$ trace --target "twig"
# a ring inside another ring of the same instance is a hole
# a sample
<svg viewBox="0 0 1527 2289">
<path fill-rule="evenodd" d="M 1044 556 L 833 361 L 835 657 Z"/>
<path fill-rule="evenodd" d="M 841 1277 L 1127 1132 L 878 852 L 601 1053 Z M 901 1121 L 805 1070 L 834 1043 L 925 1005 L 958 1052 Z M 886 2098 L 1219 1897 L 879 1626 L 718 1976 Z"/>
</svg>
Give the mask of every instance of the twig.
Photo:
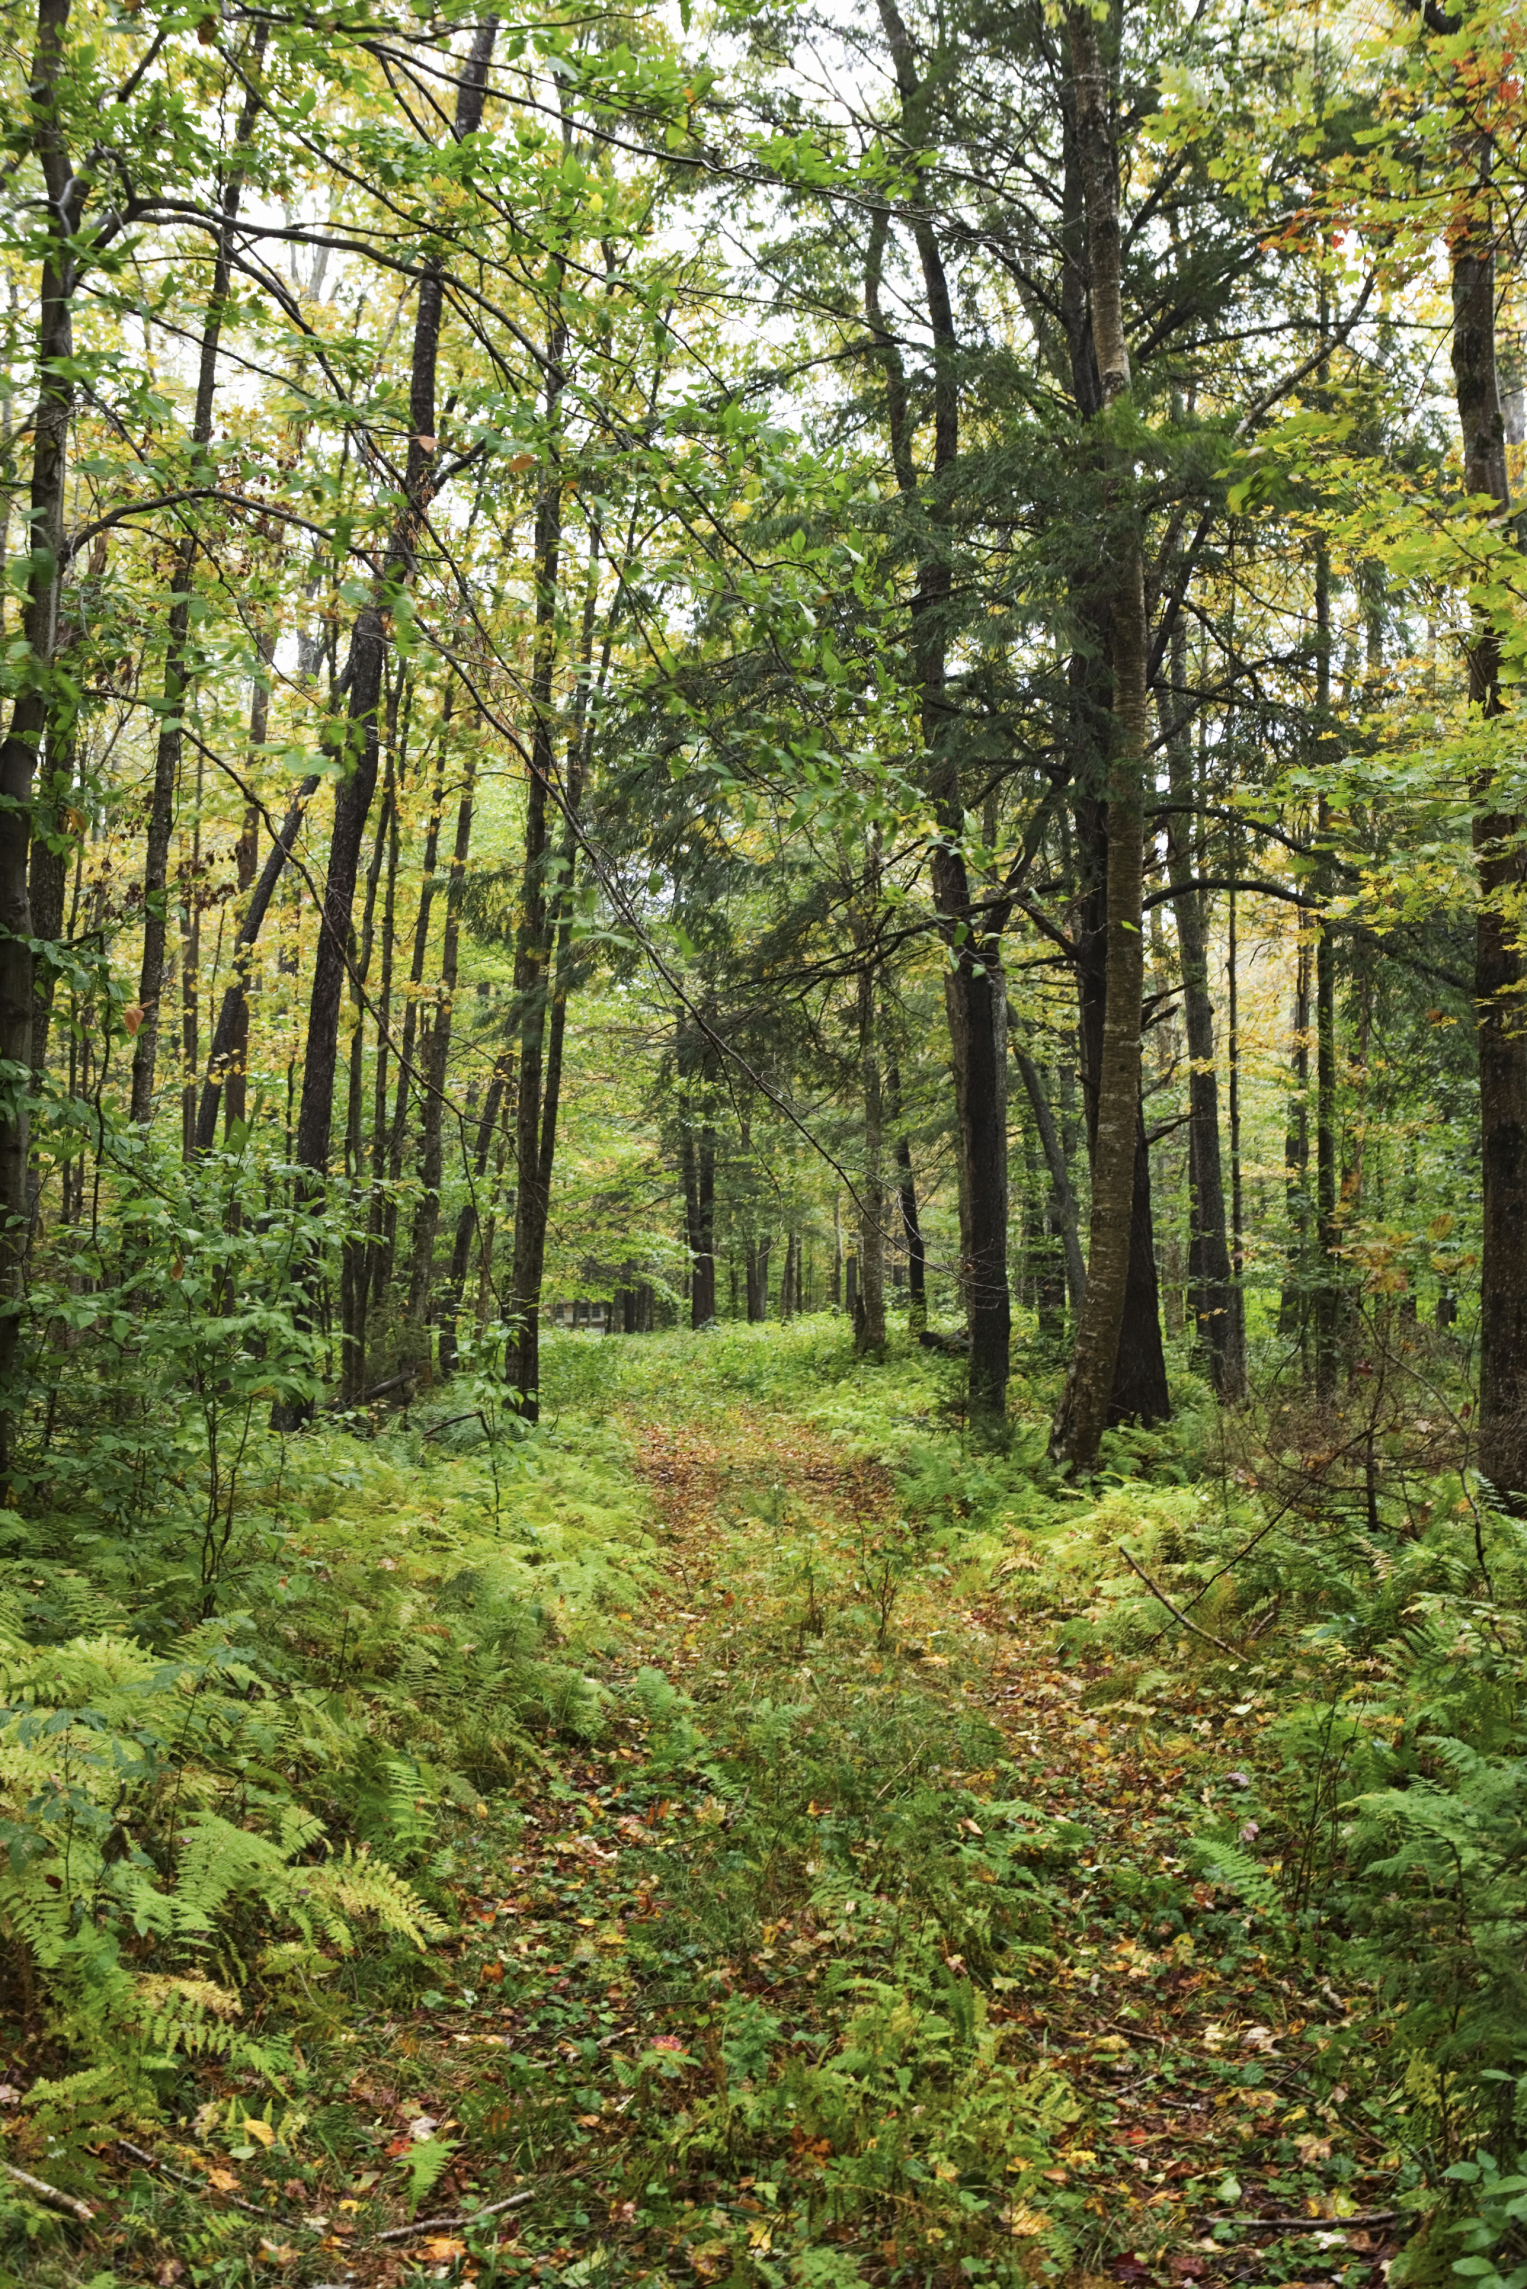
<svg viewBox="0 0 1527 2289">
<path fill-rule="evenodd" d="M 1325 2219 L 1305 2217 L 1257 2217 L 1245 2215 L 1219 2215 L 1204 2212 L 1204 2221 L 1211 2225 L 1220 2224 L 1257 2227 L 1269 2230 L 1297 2230 L 1309 2233 L 1324 2231 L 1339 2231 L 1398 2221 L 1410 2214 L 1404 2211 L 1392 2210 L 1358 2213 L 1347 2217 Z"/>
<path fill-rule="evenodd" d="M 126 2139 L 119 2137 L 114 2142 L 117 2148 L 139 2163 L 210 2199 L 217 2191 L 194 2175 L 180 2170 Z M 237 2196 L 224 2193 L 216 2196 L 220 2201 L 268 2224 L 278 2224 L 289 2227 L 308 2224 L 306 2220 L 248 2202 Z"/>
<path fill-rule="evenodd" d="M 1136 1561 L 1121 1542 L 1116 1546 L 1126 1563 L 1157 1600 L 1162 1603 L 1180 1624 L 1196 1636 L 1220 1650 L 1238 1663 L 1244 1659 L 1244 1655 L 1225 1641 L 1200 1627 L 1174 1604 Z"/>
<path fill-rule="evenodd" d="M 38 2201 L 71 2214 L 82 2224 L 94 2223 L 95 2213 L 86 2202 L 59 2189 L 10 2163 L 5 2163 L 1 2166 L 9 2178 L 19 2184 Z"/>
<path fill-rule="evenodd" d="M 535 2189 L 526 2189 L 471 2213 L 444 2215 L 416 2220 L 409 2224 L 386 2230 L 376 2236 L 374 2245 L 403 2241 L 422 2234 L 452 2227 L 476 2225 L 493 2216 L 525 2205 L 533 2199 Z"/>
</svg>

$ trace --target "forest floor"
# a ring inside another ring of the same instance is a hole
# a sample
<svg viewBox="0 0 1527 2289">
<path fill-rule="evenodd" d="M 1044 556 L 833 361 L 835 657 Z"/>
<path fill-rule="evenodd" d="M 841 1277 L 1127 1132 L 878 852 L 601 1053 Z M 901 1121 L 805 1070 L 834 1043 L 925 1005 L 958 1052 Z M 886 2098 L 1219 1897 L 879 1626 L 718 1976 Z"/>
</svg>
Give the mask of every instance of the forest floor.
<svg viewBox="0 0 1527 2289">
<path fill-rule="evenodd" d="M 1181 1663 L 1137 1700 L 1108 1655 L 1077 1656 L 1030 1588 L 1038 1561 L 1021 1534 L 999 1564 L 967 1569 L 908 1518 L 889 1470 L 778 1407 L 714 1392 L 690 1409 L 624 1403 L 620 1428 L 662 1553 L 649 1598 L 612 1619 L 604 1734 L 557 1747 L 453 1851 L 454 1928 L 398 1990 L 348 2011 L 331 1996 L 302 2034 L 302 2106 L 249 2105 L 242 2138 L 215 2155 L 193 2121 L 140 2147 L 102 2146 L 99 2217 L 58 2280 L 170 2284 L 276 2280 L 381 2289 L 411 2281 L 790 2284 L 1013 2282 L 1381 2285 L 1421 2206 L 1362 2074 L 1340 2064 L 1370 2050 L 1365 1997 L 1340 1994 L 1270 1938 L 1255 1909 L 1204 1882 L 1192 1842 L 1207 1809 L 1259 1801 L 1270 1711 L 1259 1693 Z M 211 2072 L 209 2121 L 239 2083 Z"/>
</svg>

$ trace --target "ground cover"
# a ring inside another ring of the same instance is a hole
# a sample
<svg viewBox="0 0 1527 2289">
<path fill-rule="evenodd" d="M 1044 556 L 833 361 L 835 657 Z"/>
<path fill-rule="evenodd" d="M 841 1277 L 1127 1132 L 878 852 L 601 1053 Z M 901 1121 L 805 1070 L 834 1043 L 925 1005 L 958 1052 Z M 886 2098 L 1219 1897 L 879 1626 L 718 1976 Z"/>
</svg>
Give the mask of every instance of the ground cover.
<svg viewBox="0 0 1527 2289">
<path fill-rule="evenodd" d="M 913 1353 L 855 1368 L 840 1323 L 620 1344 L 568 1340 L 551 1362 L 548 1432 L 520 1451 L 444 1402 L 372 1446 L 336 1437 L 288 1460 L 288 1507 L 272 1503 L 240 1593 L 275 1597 L 246 1629 L 229 1699 L 251 1699 L 284 1644 L 286 1692 L 349 1747 L 338 1779 L 315 1751 L 304 1803 L 322 1808 L 329 1841 L 283 1862 L 298 1892 L 342 1849 L 397 1888 L 390 1916 L 357 1884 L 345 1923 L 271 1938 L 252 1900 L 202 1936 L 180 1926 L 182 1987 L 201 1962 L 205 2006 L 178 2043 L 145 2034 L 135 2075 L 69 2096 L 71 2016 L 22 1983 L 10 1996 L 1 2113 L 9 2162 L 90 2208 L 88 2226 L 13 2177 L 6 2262 L 36 2283 L 501 2283 L 1214 2282 L 1379 2284 L 1471 2146 L 1438 2147 L 1436 2083 L 1392 2043 L 1393 2008 L 1310 1909 L 1308 1769 L 1289 1739 L 1322 1645 L 1259 1646 L 1216 1570 L 1211 1534 L 1240 1538 L 1248 1495 L 1193 1448 L 1195 1430 L 1115 1448 L 1112 1482 L 1084 1497 L 1055 1485 L 1022 1418 L 1005 1458 L 967 1447 L 955 1366 Z M 123 1961 L 164 1962 L 177 1928 L 147 1914 Z M 1127 1543 L 1156 1586 L 1143 1586 L 1117 1557 Z"/>
</svg>

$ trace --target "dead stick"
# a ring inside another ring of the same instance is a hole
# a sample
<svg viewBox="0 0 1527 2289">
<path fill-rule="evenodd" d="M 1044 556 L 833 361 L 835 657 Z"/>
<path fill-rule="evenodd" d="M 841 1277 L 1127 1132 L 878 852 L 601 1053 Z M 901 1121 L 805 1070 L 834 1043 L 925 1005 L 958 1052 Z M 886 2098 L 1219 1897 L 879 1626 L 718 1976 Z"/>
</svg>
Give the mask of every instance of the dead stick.
<svg viewBox="0 0 1527 2289">
<path fill-rule="evenodd" d="M 385 2230 L 374 2238 L 376 2244 L 397 2242 L 442 2229 L 461 2226 L 474 2226 L 491 2217 L 522 2206 L 533 2199 L 534 2189 L 526 2189 L 471 2213 L 439 2216 L 418 2220 L 406 2225 Z"/>
<path fill-rule="evenodd" d="M 1126 1563 L 1157 1600 L 1164 1605 L 1177 1621 L 1191 1633 L 1223 1652 L 1238 1663 L 1244 1661 L 1245 1656 L 1223 1640 L 1197 1625 L 1168 1598 L 1123 1545 L 1119 1543 L 1118 1548 Z"/>
<path fill-rule="evenodd" d="M 94 2223 L 95 2213 L 86 2202 L 59 2189 L 12 2164 L 5 2163 L 1 2166 L 9 2178 L 19 2184 L 38 2201 L 68 2213 L 84 2224 Z"/>
<path fill-rule="evenodd" d="M 118 2149 L 139 2163 L 204 2196 L 210 2197 L 213 2190 L 192 2174 L 177 2169 L 146 2150 L 119 2136 L 114 2142 Z M 218 2197 L 222 2203 L 235 2208 L 266 2223 L 289 2227 L 308 2226 L 308 2221 L 271 2209 L 252 2204 L 237 2196 L 223 2194 Z"/>
<path fill-rule="evenodd" d="M 1254 2217 L 1247 2215 L 1228 2216 L 1205 2213 L 1205 2223 L 1304 2232 L 1341 2231 L 1379 2224 L 1396 2222 L 1410 2214 L 1396 2209 L 1355 2214 L 1349 2217 L 1327 2218 Z"/>
</svg>

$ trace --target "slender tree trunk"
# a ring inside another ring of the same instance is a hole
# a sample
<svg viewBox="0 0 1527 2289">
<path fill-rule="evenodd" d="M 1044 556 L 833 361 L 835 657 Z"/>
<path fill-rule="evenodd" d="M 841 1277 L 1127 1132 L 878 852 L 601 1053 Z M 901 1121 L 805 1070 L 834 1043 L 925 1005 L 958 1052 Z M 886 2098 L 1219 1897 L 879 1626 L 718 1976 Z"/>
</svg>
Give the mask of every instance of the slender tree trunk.
<svg viewBox="0 0 1527 2289">
<path fill-rule="evenodd" d="M 1333 892 L 1330 822 L 1326 796 L 1317 797 L 1316 826 L 1317 864 L 1314 883 L 1320 914 L 1315 950 L 1316 1117 L 1316 1279 L 1314 1299 L 1315 1392 L 1325 1403 L 1335 1398 L 1341 1303 L 1338 1218 L 1335 984 L 1335 945 L 1325 917 Z M 1317 647 L 1317 737 L 1323 758 L 1333 761 L 1331 721 L 1331 605 L 1329 554 L 1324 538 L 1319 538 L 1315 555 L 1315 600 Z"/>
<path fill-rule="evenodd" d="M 415 1215 L 411 1274 L 407 1309 L 410 1325 L 421 1334 L 427 1323 L 443 1169 L 443 1127 L 454 1000 L 458 971 L 461 903 L 473 823 L 476 757 L 469 753 L 447 886 L 440 987 L 430 1027 L 424 1068 L 425 1096 L 420 1171 L 422 1191 Z"/>
<path fill-rule="evenodd" d="M 316 773 L 303 781 L 287 812 L 248 903 L 235 940 L 232 979 L 223 996 L 212 1041 L 198 1113 L 196 1144 L 198 1151 L 209 1152 L 216 1141 L 217 1119 L 225 1088 L 231 1092 L 236 1069 L 240 1082 L 239 1101 L 242 1106 L 248 1033 L 248 982 L 253 950 L 300 829 L 307 806 L 321 781 Z M 235 1118 L 230 1095 L 229 1120 Z"/>
<path fill-rule="evenodd" d="M 959 753 L 960 724 L 947 693 L 947 616 L 952 575 L 940 533 L 948 514 L 943 497 L 959 455 L 958 341 L 945 268 L 933 226 L 924 213 L 913 226 L 934 350 L 933 458 L 926 524 L 933 542 L 919 568 L 913 608 L 913 643 L 935 815 L 941 833 L 931 855 L 934 898 L 953 956 L 944 981 L 955 1080 L 962 1209 L 962 1267 L 970 1336 L 969 1402 L 973 1427 L 998 1433 L 1005 1422 L 1011 1324 L 1007 1266 L 1007 1180 L 1005 998 L 999 938 L 986 918 L 977 921 L 963 849 L 964 818 Z M 899 486 L 909 494 L 917 482 L 906 396 L 879 304 L 882 239 L 872 250 L 866 277 L 866 311 L 887 378 L 891 450 Z M 876 0 L 893 61 L 905 134 L 918 149 L 925 104 L 913 47 L 894 0 Z"/>
<path fill-rule="evenodd" d="M 884 1285 L 884 1232 L 886 1209 L 883 1163 L 883 1103 L 875 968 L 871 962 L 860 968 L 857 984 L 860 1071 L 864 1127 L 864 1159 L 860 1190 L 859 1246 L 860 1282 L 855 1328 L 855 1350 L 862 1356 L 883 1357 L 886 1341 Z"/>
<path fill-rule="evenodd" d="M 39 220 L 46 242 L 40 278 L 37 359 L 41 387 L 33 420 L 29 500 L 29 556 L 21 623 L 26 666 L 0 753 L 0 1056 L 14 1074 L 32 1067 L 36 990 L 28 884 L 33 780 L 37 766 L 66 745 L 69 702 L 55 675 L 69 420 L 74 391 L 72 317 L 75 265 L 71 246 L 90 185 L 72 172 L 58 110 L 71 0 L 39 0 L 26 127 L 32 149 L 40 163 L 48 200 Z M 8 1470 L 20 1400 L 16 1378 L 31 1210 L 29 1194 L 29 1105 L 25 1091 L 13 1088 L 0 1115 L 0 1338 L 0 1471 Z"/>
<path fill-rule="evenodd" d="M 63 936 L 69 848 L 60 815 L 73 779 L 74 749 L 70 739 L 52 772 L 45 810 L 41 798 L 34 802 L 28 881 L 33 936 L 44 943 L 56 943 Z M 46 1073 L 56 973 L 53 963 L 44 960 L 37 978 L 31 1063 L 37 1085 Z"/>
<path fill-rule="evenodd" d="M 165 969 L 168 910 L 168 867 L 183 746 L 183 721 L 190 699 L 195 664 L 189 639 L 194 570 L 199 549 L 195 531 L 184 534 L 175 553 L 166 643 L 162 711 L 149 813 L 144 880 L 144 930 L 138 989 L 141 1020 L 135 1040 L 131 1079 L 131 1119 L 144 1128 L 151 1121 Z M 242 192 L 242 156 L 259 113 L 259 96 L 251 86 L 236 129 L 232 164 L 223 190 L 212 285 L 201 343 L 191 439 L 193 481 L 204 481 L 205 454 L 212 438 L 220 336 L 230 287 L 232 237 Z M 188 1155 L 195 1148 L 193 1080 L 200 1055 L 186 1066 L 183 1101 L 184 1144 Z M 258 75 L 268 31 L 262 21 L 254 33 L 253 70 Z"/>
<path fill-rule="evenodd" d="M 1243 1384 L 1234 1337 L 1232 1278 L 1222 1168 L 1216 1052 L 1204 895 L 1194 888 L 1190 817 L 1175 816 L 1168 841 L 1169 865 L 1181 970 L 1184 1024 L 1189 1061 L 1189 1298 L 1198 1343 L 1208 1364 L 1211 1384 L 1221 1399 L 1240 1399 Z M 1175 633 L 1172 648 L 1173 703 L 1179 714 L 1165 726 L 1173 803 L 1190 810 L 1194 800 L 1190 744 L 1181 711 L 1185 706 L 1185 642 Z"/>
<path fill-rule="evenodd" d="M 1302 935 L 1297 954 L 1291 1030 L 1293 1039 L 1290 1061 L 1292 1087 L 1285 1133 L 1285 1194 L 1288 1229 L 1288 1253 L 1280 1302 L 1279 1333 L 1285 1336 L 1298 1335 L 1303 1348 L 1308 1319 L 1308 1103 L 1310 1004 L 1310 945 Z"/>
<path fill-rule="evenodd" d="M 1527 1027 L 1522 1008 L 1523 965 L 1516 945 L 1523 880 L 1522 824 L 1492 766 L 1475 779 L 1473 839 L 1478 886 L 1474 973 L 1480 1081 L 1482 1220 L 1479 1352 L 1478 1465 L 1488 1481 L 1518 1509 L 1527 1497 Z M 1462 202 L 1452 239 L 1453 373 L 1464 452 L 1465 491 L 1492 500 L 1503 515 L 1511 507 L 1497 365 L 1495 228 L 1489 205 L 1490 138 L 1486 133 L 1476 146 L 1477 172 L 1473 196 Z M 1502 714 L 1500 644 L 1482 610 L 1469 656 L 1470 705 L 1486 720 Z"/>
<path fill-rule="evenodd" d="M 513 1075 L 513 1051 L 507 1047 L 498 1052 L 478 1125 L 470 1163 L 468 1198 L 458 1215 L 447 1286 L 442 1301 L 438 1350 L 441 1375 L 453 1373 L 458 1361 L 457 1321 L 469 1266 L 472 1241 L 479 1225 L 479 1192 L 487 1171 L 490 1149 L 499 1124 L 506 1091 Z"/>
<path fill-rule="evenodd" d="M 1020 1047 L 1010 1022 L 1010 1035 L 1014 1058 L 1027 1095 L 1050 1184 L 1049 1216 L 1062 1248 L 1066 1290 L 1073 1313 L 1079 1313 L 1085 1296 L 1086 1272 L 1079 1239 L 1077 1206 L 1066 1157 L 1041 1074 L 1033 1059 Z"/>
<path fill-rule="evenodd" d="M 385 575 L 353 623 L 343 684 L 347 694 L 346 718 L 327 725 L 323 744 L 344 775 L 337 787 L 320 929 L 315 949 L 301 1102 L 297 1126 L 297 1158 L 310 1173 L 311 1197 L 321 1197 L 329 1158 L 341 989 L 349 958 L 353 902 L 361 845 L 378 774 L 380 701 L 389 642 L 391 591 L 412 578 L 418 536 L 434 488 L 436 378 L 444 289 L 442 263 L 427 261 L 419 285 L 410 374 L 409 436 L 402 506 L 389 543 Z M 458 142 L 481 125 L 496 19 L 490 17 L 477 30 L 457 91 L 454 132 Z"/>
<path fill-rule="evenodd" d="M 1119 575 L 1112 610 L 1113 731 L 1108 783 L 1105 994 L 1099 1063 L 1087 1290 L 1079 1318 L 1075 1350 L 1051 1442 L 1053 1455 L 1077 1475 L 1094 1471 L 1111 1399 L 1130 1282 L 1137 1160 L 1145 1158 L 1140 1104 L 1140 1051 L 1143 978 L 1143 782 L 1148 736 L 1148 635 L 1138 511 L 1122 493 L 1130 472 L 1120 467 L 1114 508 L 1123 526 L 1117 541 Z M 1097 21 L 1083 8 L 1070 8 L 1067 17 L 1086 214 L 1092 332 L 1105 410 L 1129 396 L 1130 368 L 1124 329 L 1117 165 L 1111 90 L 1100 51 Z"/>
<path fill-rule="evenodd" d="M 927 1325 L 926 1276 L 926 1252 L 921 1229 L 910 1141 L 904 1126 L 899 1066 L 893 1061 L 887 1067 L 888 1114 L 896 1137 L 895 1152 L 898 1173 L 897 1186 L 903 1231 L 908 1257 L 908 1327 L 911 1334 L 920 1335 Z"/>
<path fill-rule="evenodd" d="M 364 1153 L 364 1075 L 366 1028 L 365 989 L 374 949 L 376 901 L 396 801 L 389 755 L 389 767 L 366 885 L 361 941 L 351 985 L 353 1016 L 346 1109 L 345 1175 L 352 1202 L 352 1213 L 341 1250 L 341 1400 L 353 1406 L 362 1400 L 367 1384 L 366 1355 L 369 1315 L 370 1236 L 354 1229 L 361 1188 Z"/>
<path fill-rule="evenodd" d="M 382 1210 L 382 1233 L 373 1288 L 379 1296 L 391 1287 L 395 1257 L 398 1205 L 411 1101 L 417 1079 L 417 1059 L 422 985 L 430 936 L 447 763 L 448 729 L 454 705 L 455 685 L 452 681 L 445 692 L 439 728 L 440 745 L 425 832 L 420 891 L 410 955 L 409 989 L 405 1005 L 387 1157 L 388 1187 Z"/>
<path fill-rule="evenodd" d="M 225 1137 L 246 1119 L 248 1098 L 249 1018 L 247 983 L 249 952 L 236 932 L 233 965 L 237 996 L 233 1015 L 234 1035 L 223 1089 Z M 253 805 L 247 806 L 236 851 L 236 883 L 241 900 L 247 901 L 255 885 L 258 860 L 259 811 Z M 249 748 L 253 756 L 263 744 L 268 733 L 269 683 L 257 671 L 252 692 L 249 725 Z M 203 1150 L 199 1111 L 194 1141 L 197 1151 Z M 262 645 L 262 656 L 268 659 L 270 654 Z"/>
<path fill-rule="evenodd" d="M 1230 1298 L 1230 1343 L 1224 1396 L 1233 1403 L 1244 1399 L 1246 1390 L 1246 1350 L 1242 1152 L 1241 1133 L 1238 907 L 1237 876 L 1239 853 L 1234 824 L 1230 828 L 1230 887 L 1228 897 L 1227 937 L 1228 1099 L 1231 1176 L 1230 1266 L 1232 1282 Z"/>
</svg>

